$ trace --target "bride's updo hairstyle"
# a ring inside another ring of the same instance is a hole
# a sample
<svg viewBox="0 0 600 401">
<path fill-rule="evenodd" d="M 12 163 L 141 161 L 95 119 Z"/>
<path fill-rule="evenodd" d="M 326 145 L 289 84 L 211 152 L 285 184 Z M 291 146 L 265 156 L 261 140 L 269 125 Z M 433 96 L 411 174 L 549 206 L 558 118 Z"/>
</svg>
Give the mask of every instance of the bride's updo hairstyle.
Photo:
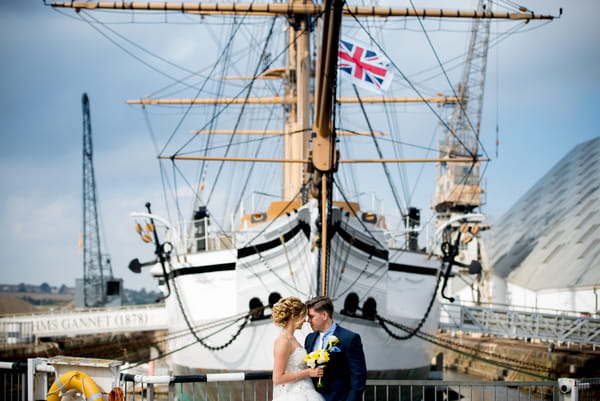
<svg viewBox="0 0 600 401">
<path fill-rule="evenodd" d="M 292 296 L 292 297 L 281 298 L 272 308 L 272 317 L 274 324 L 281 327 L 285 327 L 290 318 L 295 317 L 305 317 L 307 312 L 306 306 L 301 300 L 297 298 Z"/>
</svg>

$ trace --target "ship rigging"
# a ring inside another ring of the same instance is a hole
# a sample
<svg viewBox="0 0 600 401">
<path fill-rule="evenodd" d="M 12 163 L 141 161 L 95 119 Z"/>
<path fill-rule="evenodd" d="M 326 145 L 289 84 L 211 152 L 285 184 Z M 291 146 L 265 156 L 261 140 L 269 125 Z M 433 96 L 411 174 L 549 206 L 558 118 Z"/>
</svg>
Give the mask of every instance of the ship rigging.
<svg viewBox="0 0 600 401">
<path fill-rule="evenodd" d="M 418 241 L 418 212 L 401 202 L 389 164 L 410 162 L 477 165 L 487 159 L 465 146 L 460 153 L 443 151 L 435 158 L 390 157 L 382 139 L 395 130 L 378 128 L 376 115 L 392 105 L 407 104 L 416 96 L 368 96 L 337 77 L 339 44 L 344 16 L 375 50 L 389 60 L 390 67 L 416 95 L 417 100 L 444 124 L 450 136 L 458 139 L 455 128 L 443 121 L 433 105 L 451 103 L 463 108 L 464 93 L 426 97 L 371 34 L 361 20 L 400 18 L 506 19 L 514 21 L 548 20 L 554 17 L 527 12 L 457 11 L 352 6 L 336 0 L 317 5 L 295 0 L 288 3 L 153 3 L 55 2 L 50 6 L 86 12 L 106 9 L 195 15 L 201 22 L 224 14 L 231 24 L 221 49 L 213 52 L 215 61 L 202 84 L 192 84 L 193 96 L 182 99 L 145 98 L 129 102 L 147 108 L 156 105 L 176 104 L 184 112 L 157 155 L 159 161 L 171 167 L 175 209 L 181 210 L 178 187 L 186 161 L 194 160 L 200 163 L 185 184 L 192 188 L 193 221 L 170 222 L 150 212 L 135 214 L 136 220 L 152 220 L 137 229 L 143 239 L 155 242 L 156 260 L 131 265 L 136 271 L 147 265 L 164 289 L 174 332 L 186 328 L 191 336 L 170 340 L 170 350 L 182 349 L 192 335 L 197 343 L 187 352 L 173 354 L 173 365 L 189 369 L 220 370 L 237 369 L 258 370 L 271 368 L 269 356 L 247 350 L 270 348 L 262 343 L 271 340 L 274 330 L 259 312 L 282 296 L 294 294 L 306 298 L 319 293 L 333 298 L 341 321 L 363 335 L 372 376 L 381 377 L 417 376 L 428 370 L 431 348 L 413 336 L 418 332 L 433 333 L 437 324 L 436 298 L 441 281 L 447 279 L 457 254 L 460 233 L 440 251 L 423 252 Z M 362 190 L 354 180 L 366 177 L 367 186 L 389 190 L 401 225 L 386 219 L 375 199 L 369 208 L 358 203 Z M 271 196 L 273 187 L 283 188 L 266 207 L 242 205 L 251 184 L 263 195 Z M 210 325 L 236 315 L 243 322 L 233 329 L 229 321 L 213 334 L 210 345 L 196 328 Z M 384 322 L 413 329 L 391 348 Z M 247 34 L 241 48 L 233 44 L 256 17 L 261 18 L 260 35 Z M 372 174 L 345 168 L 357 164 L 381 164 L 383 172 Z M 265 155 L 271 137 L 283 142 L 282 156 Z M 244 164 L 242 181 L 234 181 L 224 165 Z M 193 117 L 200 121 L 177 144 L 174 138 Z M 262 175 L 254 173 L 258 165 L 282 164 L 281 176 L 266 168 Z M 277 43 L 276 23 L 283 21 L 284 43 Z M 234 211 L 230 222 L 218 214 L 226 209 Z M 283 119 L 276 122 L 274 107 L 283 107 Z M 394 113 L 382 113 L 390 121 L 399 117 Z M 217 191 L 216 182 L 228 186 L 224 191 Z M 232 65 L 237 53 L 246 55 Z M 166 170 L 161 170 L 161 180 L 167 181 Z M 243 68 L 248 74 L 229 74 Z M 159 223 L 164 229 L 159 239 L 157 232 Z M 262 112 L 255 111 L 255 106 L 267 106 Z M 220 135 L 228 138 L 220 143 L 215 137 Z M 345 139 L 358 141 L 354 148 Z M 369 141 L 375 150 L 365 151 Z M 195 107 L 205 107 L 196 114 Z"/>
</svg>

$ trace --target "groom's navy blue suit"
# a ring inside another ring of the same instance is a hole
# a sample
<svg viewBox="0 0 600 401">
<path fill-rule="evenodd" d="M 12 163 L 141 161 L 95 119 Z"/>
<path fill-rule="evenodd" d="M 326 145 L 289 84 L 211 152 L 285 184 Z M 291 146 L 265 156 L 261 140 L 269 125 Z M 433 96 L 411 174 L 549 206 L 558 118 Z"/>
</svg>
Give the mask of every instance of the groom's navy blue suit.
<svg viewBox="0 0 600 401">
<path fill-rule="evenodd" d="M 349 330 L 343 328 L 338 325 L 333 334 L 340 340 L 336 346 L 341 350 L 338 352 L 330 352 L 330 360 L 325 367 L 322 381 L 324 387 L 315 389 L 322 394 L 326 401 L 351 401 L 360 400 L 365 387 L 367 375 L 366 364 L 360 335 Z M 305 342 L 305 348 L 309 353 L 313 350 L 315 343 L 319 338 L 319 332 L 315 331 L 307 335 Z M 314 378 L 315 388 L 318 379 Z"/>
</svg>

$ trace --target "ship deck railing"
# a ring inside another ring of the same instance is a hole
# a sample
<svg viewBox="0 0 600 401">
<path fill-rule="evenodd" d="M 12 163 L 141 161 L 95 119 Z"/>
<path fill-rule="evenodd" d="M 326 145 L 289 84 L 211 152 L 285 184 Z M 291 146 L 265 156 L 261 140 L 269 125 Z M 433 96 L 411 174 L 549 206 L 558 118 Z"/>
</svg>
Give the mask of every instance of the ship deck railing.
<svg viewBox="0 0 600 401">
<path fill-rule="evenodd" d="M 366 389 L 362 397 L 362 401 L 398 401 L 402 400 L 441 401 L 455 400 L 472 401 L 510 401 L 517 400 L 540 401 L 544 400 L 563 401 L 600 400 L 600 379 L 584 379 L 562 378 L 557 380 L 537 381 L 484 381 L 472 380 L 468 381 L 426 380 L 368 380 Z M 119 387 L 124 390 L 125 401 L 173 401 L 183 399 L 194 401 L 222 401 L 232 400 L 271 401 L 273 396 L 273 386 L 270 372 L 209 374 L 205 375 L 156 376 L 135 375 L 121 372 L 120 376 Z M 40 358 L 30 358 L 26 363 L 0 362 L 0 398 L 5 401 L 46 400 L 51 383 L 56 379 L 53 366 L 47 364 Z M 104 389 L 103 399 L 109 399 L 109 390 Z"/>
<path fill-rule="evenodd" d="M 465 303 L 442 303 L 441 308 L 439 328 L 443 330 L 477 333 L 515 338 L 532 338 L 544 340 L 553 343 L 569 343 L 596 346 L 600 345 L 600 317 L 587 313 L 568 311 L 528 309 L 504 305 L 477 305 Z"/>
<path fill-rule="evenodd" d="M 207 226 L 205 221 L 194 220 L 183 222 L 182 227 L 192 227 L 192 229 L 182 230 L 182 237 L 170 238 L 175 244 L 178 251 L 181 255 L 200 252 L 233 249 L 242 244 L 249 239 L 258 235 L 265 229 L 262 226 L 240 230 L 225 231 L 218 227 Z M 198 226 L 204 227 L 198 230 Z"/>
</svg>

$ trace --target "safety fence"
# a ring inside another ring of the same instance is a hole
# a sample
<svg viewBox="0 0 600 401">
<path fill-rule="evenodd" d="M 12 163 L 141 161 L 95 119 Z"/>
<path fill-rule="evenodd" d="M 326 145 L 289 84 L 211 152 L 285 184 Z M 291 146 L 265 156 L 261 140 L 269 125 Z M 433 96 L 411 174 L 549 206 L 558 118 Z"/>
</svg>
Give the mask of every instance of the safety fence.
<svg viewBox="0 0 600 401">
<path fill-rule="evenodd" d="M 520 310 L 509 309 L 504 307 L 458 304 L 441 303 L 440 329 L 479 333 L 509 337 L 528 338 L 535 338 L 557 343 L 563 342 L 596 346 L 600 345 L 600 318 L 573 313 L 554 311 Z"/>
<path fill-rule="evenodd" d="M 19 362 L 0 362 L 0 399 L 8 401 L 26 401 L 27 373 L 27 364 Z"/>
<path fill-rule="evenodd" d="M 516 382 L 492 381 L 398 380 L 369 380 L 362 401 L 448 401 L 452 400 L 473 401 L 540 401 L 544 400 L 561 401 L 593 401 L 600 400 L 600 379 L 574 379 L 567 378 L 554 381 L 522 381 Z M 271 372 L 254 372 L 250 373 L 227 373 L 200 375 L 156 376 L 135 375 L 120 372 L 118 382 L 121 398 L 113 398 L 113 391 L 102 390 L 104 400 L 111 399 L 134 401 L 173 401 L 177 400 L 196 401 L 271 401 L 273 394 Z M 28 360 L 27 364 L 22 363 L 0 362 L 1 391 L 0 398 L 6 401 L 39 401 L 48 399 L 49 384 L 57 380 L 52 367 L 35 358 Z M 78 394 L 76 391 L 69 396 L 79 396 L 88 394 Z"/>
</svg>

